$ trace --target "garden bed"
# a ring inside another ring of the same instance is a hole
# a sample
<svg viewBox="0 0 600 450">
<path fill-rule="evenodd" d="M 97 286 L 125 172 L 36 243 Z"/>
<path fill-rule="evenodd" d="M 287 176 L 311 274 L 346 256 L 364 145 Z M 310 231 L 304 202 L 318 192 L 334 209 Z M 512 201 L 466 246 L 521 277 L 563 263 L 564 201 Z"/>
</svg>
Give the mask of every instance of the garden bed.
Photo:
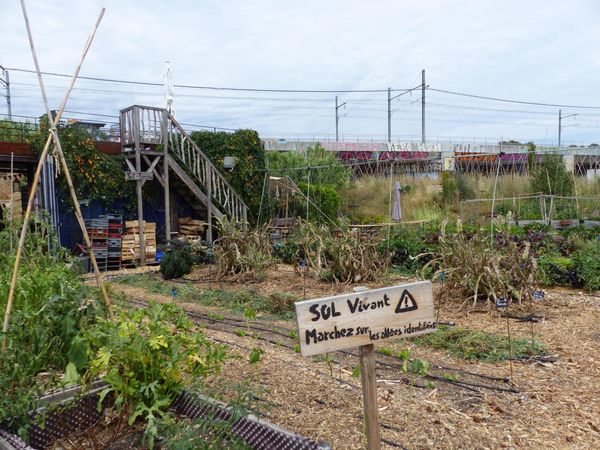
<svg viewBox="0 0 600 450">
<path fill-rule="evenodd" d="M 49 449 L 54 448 L 72 449 L 85 448 L 97 448 L 99 442 L 106 441 L 100 448 L 112 448 L 116 439 L 132 448 L 145 448 L 141 441 L 142 432 L 139 427 L 123 427 L 122 431 L 107 430 L 104 411 L 112 406 L 108 398 L 102 402 L 103 409 L 98 411 L 99 391 L 105 387 L 105 383 L 96 383 L 94 387 L 82 396 L 78 395 L 84 388 L 73 388 L 50 396 L 43 402 L 47 406 L 31 415 L 33 419 L 44 413 L 46 408 L 52 405 L 56 406 L 45 417 L 42 424 L 34 423 L 28 431 L 28 444 L 18 436 L 0 428 L 0 449 L 5 450 Z M 291 450 L 316 450 L 320 448 L 326 448 L 309 439 L 287 431 L 253 416 L 239 417 L 222 403 L 184 391 L 175 400 L 171 406 L 171 412 L 175 414 L 181 419 L 186 418 L 192 421 L 202 420 L 206 423 L 204 433 L 209 433 L 212 428 L 228 426 L 227 432 L 231 437 L 227 442 L 236 442 L 237 448 L 260 449 L 287 448 Z M 202 442 L 202 431 L 191 432 L 192 439 L 198 439 Z M 95 439 L 90 437 L 94 434 L 100 435 L 104 433 L 107 436 L 111 435 L 110 441 L 99 436 Z M 191 430 L 199 430 L 191 422 Z M 164 448 L 158 438 L 158 448 Z"/>
<path fill-rule="evenodd" d="M 431 372 L 446 381 L 401 375 L 398 369 L 378 367 L 379 401 L 384 448 L 395 448 L 400 445 L 406 448 L 476 448 L 489 447 L 548 448 L 595 447 L 600 440 L 600 422 L 595 404 L 599 395 L 600 360 L 595 356 L 600 348 L 600 338 L 596 325 L 600 319 L 600 296 L 566 289 L 547 290 L 546 298 L 533 304 L 534 314 L 543 318 L 537 323 L 510 321 L 513 339 L 530 339 L 532 325 L 536 341 L 542 342 L 550 358 L 512 361 L 515 392 L 460 386 L 465 382 L 509 388 L 511 384 L 500 381 L 510 377 L 510 362 L 505 360 L 466 359 L 445 349 L 404 341 L 394 341 L 384 344 L 395 355 L 410 346 L 411 356 L 431 363 Z M 268 420 L 317 440 L 322 439 L 332 443 L 334 449 L 359 449 L 364 445 L 360 383 L 353 375 L 357 359 L 351 356 L 335 354 L 330 358 L 302 358 L 283 338 L 263 332 L 239 333 L 225 327 L 214 330 L 207 320 L 207 335 L 218 342 L 226 342 L 239 357 L 226 362 L 223 373 L 230 382 L 251 380 L 261 392 L 262 405 Z M 247 284 L 231 280 L 221 283 L 210 281 L 210 288 L 235 292 L 255 291 L 265 295 L 280 290 L 301 294 L 304 279 L 290 267 L 279 267 L 269 270 L 264 281 Z M 456 311 L 457 302 L 447 301 L 442 304 L 440 321 L 455 322 L 461 329 L 507 337 L 506 320 L 498 313 L 469 313 Z M 234 312 L 195 302 L 193 291 L 183 298 L 179 294 L 175 301 L 186 309 L 227 317 L 235 316 Z M 142 287 L 115 283 L 112 289 L 126 292 L 128 297 L 170 302 L 174 299 L 166 293 L 150 292 Z M 204 290 L 209 289 L 208 267 L 200 267 L 187 277 L 187 281 L 164 283 L 167 287 L 183 285 Z M 307 290 L 308 298 L 346 291 L 351 287 L 312 281 Z M 293 322 L 262 317 L 261 327 L 294 330 Z M 263 351 L 259 365 L 252 367 L 247 364 L 247 354 L 257 346 Z M 394 360 L 383 355 L 381 361 L 392 365 Z M 243 316 L 239 315 L 241 329 L 245 328 Z M 519 314 L 526 314 L 529 307 L 527 303 Z M 464 370 L 479 376 L 462 373 L 454 369 Z M 273 341 L 259 340 L 260 335 Z"/>
</svg>

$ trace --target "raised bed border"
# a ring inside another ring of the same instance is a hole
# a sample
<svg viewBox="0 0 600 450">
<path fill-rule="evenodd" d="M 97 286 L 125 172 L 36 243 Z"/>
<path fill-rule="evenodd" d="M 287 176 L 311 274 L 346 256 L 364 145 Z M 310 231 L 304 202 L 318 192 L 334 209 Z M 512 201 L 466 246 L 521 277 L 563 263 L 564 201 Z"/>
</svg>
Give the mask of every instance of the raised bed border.
<svg viewBox="0 0 600 450">
<path fill-rule="evenodd" d="M 98 381 L 86 388 L 80 386 L 58 391 L 45 396 L 40 399 L 41 406 L 31 415 L 34 417 L 44 412 L 48 405 L 59 405 L 64 407 L 49 413 L 43 428 L 34 423 L 29 432 L 29 445 L 18 436 L 5 430 L 0 425 L 0 450 L 38 450 L 47 448 L 54 441 L 97 424 L 105 414 L 97 410 L 100 391 L 107 385 Z M 256 450 L 276 450 L 285 448 L 291 450 L 331 450 L 331 445 L 324 443 L 318 443 L 310 439 L 283 429 L 256 417 L 250 415 L 236 420 L 232 425 L 231 434 L 242 440 Z M 231 421 L 232 412 L 226 405 L 213 399 L 185 391 L 172 402 L 171 410 L 192 420 L 204 417 Z M 73 398 L 81 393 L 80 398 Z"/>
</svg>

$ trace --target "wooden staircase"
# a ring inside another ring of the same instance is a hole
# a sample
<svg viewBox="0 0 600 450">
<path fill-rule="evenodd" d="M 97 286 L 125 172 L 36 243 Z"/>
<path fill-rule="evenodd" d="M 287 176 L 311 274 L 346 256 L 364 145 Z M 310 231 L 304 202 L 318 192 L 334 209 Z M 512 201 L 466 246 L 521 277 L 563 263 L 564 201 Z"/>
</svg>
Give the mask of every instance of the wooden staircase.
<svg viewBox="0 0 600 450">
<path fill-rule="evenodd" d="M 208 223 L 207 240 L 212 241 L 212 219 L 224 216 L 243 222 L 247 220 L 247 206 L 211 161 L 193 141 L 189 135 L 166 109 L 135 105 L 121 111 L 120 117 L 121 137 L 121 148 L 128 166 L 127 179 L 138 182 L 138 217 L 144 216 L 140 206 L 142 197 L 141 190 L 145 181 L 156 178 L 165 189 L 165 215 L 169 219 L 169 172 L 174 173 L 187 191 L 203 205 L 206 210 L 206 219 Z M 170 239 L 170 220 L 166 220 L 167 239 Z"/>
</svg>

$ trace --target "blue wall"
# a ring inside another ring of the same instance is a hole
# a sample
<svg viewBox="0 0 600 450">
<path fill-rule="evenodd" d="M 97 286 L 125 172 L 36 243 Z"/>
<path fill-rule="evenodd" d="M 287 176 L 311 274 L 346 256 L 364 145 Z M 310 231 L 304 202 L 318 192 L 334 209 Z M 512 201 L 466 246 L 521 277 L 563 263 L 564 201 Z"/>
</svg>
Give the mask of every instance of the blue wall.
<svg viewBox="0 0 600 450">
<path fill-rule="evenodd" d="M 62 246 L 70 249 L 74 248 L 77 243 L 82 243 L 83 239 L 82 234 L 76 219 L 73 209 L 61 203 L 59 207 L 60 236 Z M 107 207 L 96 201 L 86 205 L 80 205 L 84 219 L 96 218 L 100 215 L 107 214 L 122 214 L 124 220 L 137 220 L 137 205 L 124 205 L 123 202 L 117 202 Z M 164 202 L 145 200 L 143 205 L 144 213 L 144 220 L 156 223 L 156 235 L 158 243 L 164 243 Z M 194 217 L 193 210 L 187 202 L 177 194 L 172 194 L 172 201 L 173 207 L 178 211 L 180 217 L 189 216 Z"/>
</svg>

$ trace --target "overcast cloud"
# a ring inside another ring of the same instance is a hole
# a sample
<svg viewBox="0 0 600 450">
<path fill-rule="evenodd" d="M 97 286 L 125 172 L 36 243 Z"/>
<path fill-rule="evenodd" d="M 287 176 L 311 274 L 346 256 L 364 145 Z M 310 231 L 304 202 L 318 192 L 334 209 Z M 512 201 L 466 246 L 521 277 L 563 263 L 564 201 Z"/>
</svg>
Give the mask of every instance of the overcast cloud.
<svg viewBox="0 0 600 450">
<path fill-rule="evenodd" d="M 600 60 L 597 55 L 600 41 L 600 1 L 561 2 L 533 1 L 275 1 L 84 1 L 28 0 L 28 8 L 42 71 L 71 73 L 100 7 L 108 8 L 81 75 L 162 83 L 165 60 L 171 60 L 175 83 L 209 86 L 309 89 L 366 89 L 409 88 L 420 84 L 420 69 L 426 69 L 427 83 L 434 88 L 507 98 L 562 104 L 600 106 Z M 276 94 L 176 89 L 175 110 L 181 122 L 233 128 L 254 128 L 266 136 L 298 133 L 334 135 L 334 94 Z M 427 136 L 529 140 L 550 143 L 556 139 L 558 109 L 478 100 L 427 91 Z M 162 106 L 165 100 L 161 88 L 81 81 L 67 110 L 116 115 L 119 109 L 134 103 Z M 387 129 L 386 93 L 374 94 L 340 94 L 340 102 L 348 101 L 340 122 L 341 135 L 384 137 Z M 13 68 L 33 68 L 19 2 L 0 0 L 0 64 Z M 563 114 L 581 114 L 565 120 L 564 142 L 599 142 L 600 111 L 563 108 Z M 39 115 L 43 108 L 34 76 L 11 71 L 13 114 Z M 393 101 L 393 135 L 416 136 L 420 133 L 420 91 Z M 46 76 L 53 108 L 58 107 L 67 79 Z M 0 114 L 7 109 L 0 99 Z"/>
</svg>

